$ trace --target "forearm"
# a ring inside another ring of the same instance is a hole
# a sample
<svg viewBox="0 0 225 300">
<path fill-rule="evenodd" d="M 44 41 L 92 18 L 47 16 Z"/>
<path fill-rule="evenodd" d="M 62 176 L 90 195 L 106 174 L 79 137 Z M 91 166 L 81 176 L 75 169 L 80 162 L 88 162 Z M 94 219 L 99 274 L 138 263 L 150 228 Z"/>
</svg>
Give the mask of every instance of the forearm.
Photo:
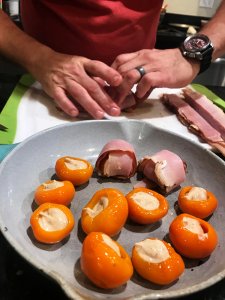
<svg viewBox="0 0 225 300">
<path fill-rule="evenodd" d="M 224 54 L 225 54 L 225 0 L 222 0 L 222 1 L 217 11 L 211 20 L 201 29 L 200 33 L 206 34 L 211 40 L 214 46 L 213 59 L 215 59 L 219 57 Z"/>
<path fill-rule="evenodd" d="M 52 53 L 52 50 L 29 36 L 16 26 L 6 14 L 0 10 L 0 54 L 21 65 L 25 69 L 32 73 L 33 70 L 35 70 L 35 65 L 37 65 L 39 58 L 40 60 L 49 55 Z"/>
</svg>

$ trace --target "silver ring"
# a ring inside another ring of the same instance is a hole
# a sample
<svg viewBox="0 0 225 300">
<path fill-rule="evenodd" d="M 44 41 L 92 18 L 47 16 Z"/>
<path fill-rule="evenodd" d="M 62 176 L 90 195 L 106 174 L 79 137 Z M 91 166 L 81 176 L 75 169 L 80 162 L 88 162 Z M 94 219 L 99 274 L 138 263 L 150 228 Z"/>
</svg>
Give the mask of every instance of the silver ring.
<svg viewBox="0 0 225 300">
<path fill-rule="evenodd" d="M 146 74 L 145 70 L 143 66 L 140 66 L 135 68 L 139 73 L 141 77 L 141 78 Z"/>
</svg>

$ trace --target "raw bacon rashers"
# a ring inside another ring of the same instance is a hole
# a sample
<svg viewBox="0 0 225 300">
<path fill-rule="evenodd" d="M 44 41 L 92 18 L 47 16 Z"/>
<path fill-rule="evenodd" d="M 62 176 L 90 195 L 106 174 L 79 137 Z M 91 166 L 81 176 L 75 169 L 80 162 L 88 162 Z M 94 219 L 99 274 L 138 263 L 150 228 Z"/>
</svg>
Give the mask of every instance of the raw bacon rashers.
<svg viewBox="0 0 225 300">
<path fill-rule="evenodd" d="M 204 95 L 201 94 L 189 88 L 186 88 L 182 90 L 186 102 L 196 110 L 208 123 L 220 133 L 224 141 L 225 139 L 225 113 L 217 106 Z"/>
<path fill-rule="evenodd" d="M 121 109 L 121 111 L 131 111 L 136 108 L 136 107 L 140 101 L 135 95 L 132 91 L 127 95 L 122 103 L 119 103 L 117 100 L 116 96 L 114 95 L 115 91 L 115 88 L 111 86 L 105 86 L 105 89 L 106 91 L 109 95 L 118 105 Z"/>
<path fill-rule="evenodd" d="M 182 97 L 176 94 L 164 94 L 161 98 L 162 102 L 173 111 L 175 112 L 178 118 L 183 124 L 187 126 L 189 130 L 193 132 L 199 136 L 210 145 L 218 150 L 225 156 L 225 142 L 222 137 L 220 133 L 207 122 L 198 112 L 187 103 L 185 101 Z"/>
<path fill-rule="evenodd" d="M 127 142 L 127 141 L 119 139 L 115 139 L 108 142 L 103 148 L 96 161 L 95 168 L 98 174 L 103 177 L 115 177 L 123 179 L 126 179 L 131 177 L 135 174 L 137 166 L 137 161 L 135 151 L 132 145 Z"/>
<path fill-rule="evenodd" d="M 167 194 L 173 190 L 181 184 L 185 180 L 186 176 L 186 163 L 175 153 L 168 150 L 162 150 L 150 156 L 146 156 L 138 163 L 138 172 L 141 172 L 147 180 L 154 182 L 159 187 L 162 192 Z"/>
</svg>

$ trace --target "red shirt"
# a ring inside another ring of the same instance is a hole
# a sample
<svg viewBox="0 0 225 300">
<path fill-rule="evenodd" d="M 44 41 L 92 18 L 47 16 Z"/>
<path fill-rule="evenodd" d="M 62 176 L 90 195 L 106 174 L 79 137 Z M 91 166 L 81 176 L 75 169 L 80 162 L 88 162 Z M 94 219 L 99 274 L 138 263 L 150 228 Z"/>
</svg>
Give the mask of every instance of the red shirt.
<svg viewBox="0 0 225 300">
<path fill-rule="evenodd" d="M 155 44 L 156 34 L 160 12 L 163 0 L 60 0 L 21 0 L 21 14 L 24 30 L 29 34 L 41 42 L 49 46 L 55 50 L 63 53 L 79 55 L 98 60 L 111 64 L 117 55 L 136 51 L 142 49 L 153 48 Z"/>
</svg>

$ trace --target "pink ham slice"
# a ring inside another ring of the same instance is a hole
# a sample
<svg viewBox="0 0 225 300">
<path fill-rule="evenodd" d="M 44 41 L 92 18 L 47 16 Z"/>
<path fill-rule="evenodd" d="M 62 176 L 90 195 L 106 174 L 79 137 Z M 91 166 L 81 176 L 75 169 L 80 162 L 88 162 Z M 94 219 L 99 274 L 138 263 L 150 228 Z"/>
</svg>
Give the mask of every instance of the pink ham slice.
<svg viewBox="0 0 225 300">
<path fill-rule="evenodd" d="M 177 114 L 177 116 L 182 123 L 188 127 L 188 129 L 198 135 L 209 144 L 214 147 L 218 150 L 225 156 L 225 142 L 221 136 L 220 132 L 215 129 L 197 112 L 187 103 L 179 96 L 175 94 L 164 94 L 161 99 L 164 104 Z"/>
<path fill-rule="evenodd" d="M 118 102 L 115 95 L 114 97 L 115 90 L 114 89 L 116 88 L 109 86 L 105 86 L 105 90 L 118 105 L 121 109 L 123 111 L 131 110 L 135 109 L 138 103 L 138 99 L 136 98 L 134 93 L 132 92 L 129 93 L 124 100 L 123 103 L 118 103 Z"/>
<path fill-rule="evenodd" d="M 183 91 L 184 97 L 186 102 L 196 110 L 208 123 L 220 133 L 224 141 L 225 139 L 225 113 L 204 95 L 201 94 L 189 88 L 184 88 Z"/>
<path fill-rule="evenodd" d="M 103 148 L 96 162 L 95 167 L 99 175 L 105 177 L 115 177 L 123 179 L 126 179 L 131 177 L 135 174 L 137 166 L 137 161 L 135 151 L 132 145 L 130 145 L 127 141 L 119 139 L 115 139 L 108 142 Z"/>
<path fill-rule="evenodd" d="M 144 177 L 151 181 L 152 181 L 158 185 L 162 192 L 167 193 L 171 192 L 173 190 L 177 187 L 185 180 L 186 176 L 186 166 L 182 159 L 176 154 L 167 150 L 163 150 L 151 156 L 146 156 L 139 162 L 138 169 L 139 172 L 143 173 Z"/>
<path fill-rule="evenodd" d="M 128 94 L 122 104 L 120 104 L 120 107 L 122 111 L 124 111 L 131 110 L 131 111 L 135 109 L 138 103 L 136 100 L 134 93 L 130 92 L 132 93 Z"/>
</svg>

